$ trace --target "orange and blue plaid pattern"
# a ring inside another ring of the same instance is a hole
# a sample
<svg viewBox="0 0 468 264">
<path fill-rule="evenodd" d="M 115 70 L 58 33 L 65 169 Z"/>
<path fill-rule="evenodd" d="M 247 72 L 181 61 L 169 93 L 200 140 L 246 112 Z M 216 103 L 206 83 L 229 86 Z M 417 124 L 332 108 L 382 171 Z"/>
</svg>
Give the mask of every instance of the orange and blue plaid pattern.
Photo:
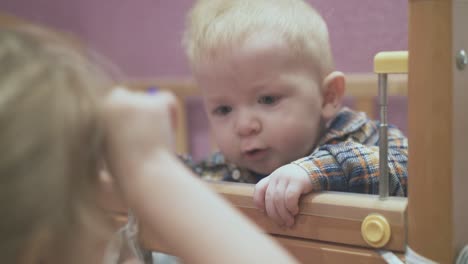
<svg viewBox="0 0 468 264">
<path fill-rule="evenodd" d="M 309 175 L 315 192 L 326 190 L 373 194 L 377 194 L 379 185 L 379 135 L 378 130 L 379 122 L 368 119 L 364 113 L 358 113 L 344 107 L 330 125 L 326 132 L 317 145 L 316 149 L 308 156 L 293 162 L 306 170 Z M 397 196 L 407 196 L 407 169 L 408 143 L 406 138 L 397 128 L 389 126 L 388 132 L 389 146 L 388 156 L 389 172 L 389 187 L 390 195 Z M 244 169 L 239 168 L 234 165 L 227 163 L 221 153 L 216 153 L 208 159 L 196 164 L 188 157 L 180 157 L 196 173 L 204 179 L 240 182 L 255 183 L 267 175 L 260 175 Z"/>
<path fill-rule="evenodd" d="M 308 156 L 293 162 L 307 171 L 309 175 L 315 191 L 327 190 L 360 193 L 377 194 L 379 186 L 379 123 L 368 119 L 364 113 L 356 113 L 344 107 L 331 124 L 325 135 L 320 141 L 317 148 Z M 407 196 L 407 173 L 408 145 L 407 138 L 397 128 L 390 126 L 388 130 L 388 154 L 389 176 L 389 191 L 391 196 Z"/>
</svg>

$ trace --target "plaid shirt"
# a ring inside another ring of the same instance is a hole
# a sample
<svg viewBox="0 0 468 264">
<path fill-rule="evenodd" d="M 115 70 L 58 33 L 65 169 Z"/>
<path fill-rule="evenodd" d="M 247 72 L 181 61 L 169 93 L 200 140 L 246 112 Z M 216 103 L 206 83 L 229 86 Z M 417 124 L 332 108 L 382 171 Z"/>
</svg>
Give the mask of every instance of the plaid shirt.
<svg viewBox="0 0 468 264">
<path fill-rule="evenodd" d="M 326 132 L 310 155 L 292 162 L 303 168 L 308 173 L 312 183 L 314 191 L 321 191 L 325 190 L 374 194 L 378 194 L 379 182 L 379 135 L 378 130 L 379 122 L 368 119 L 364 113 L 358 113 L 344 107 L 332 122 Z M 407 196 L 407 167 L 408 147 L 407 138 L 395 127 L 389 125 L 388 132 L 389 191 L 391 196 Z M 244 169 L 239 168 L 232 164 L 227 163 L 221 153 L 216 153 L 208 159 L 198 164 L 193 163 L 189 157 L 182 157 L 186 164 L 203 179 L 255 183 L 267 175 L 260 175 Z"/>
</svg>

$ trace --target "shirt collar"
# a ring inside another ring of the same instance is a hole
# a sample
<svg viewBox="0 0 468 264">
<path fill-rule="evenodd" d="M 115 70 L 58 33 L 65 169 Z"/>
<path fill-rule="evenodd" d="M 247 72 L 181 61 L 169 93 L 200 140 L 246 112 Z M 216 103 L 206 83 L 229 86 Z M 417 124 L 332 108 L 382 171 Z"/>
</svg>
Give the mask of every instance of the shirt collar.
<svg viewBox="0 0 468 264">
<path fill-rule="evenodd" d="M 356 112 L 346 107 L 343 107 L 336 116 L 330 124 L 325 133 L 320 140 L 318 145 L 325 144 L 335 139 L 341 138 L 358 130 L 369 120 L 364 112 Z"/>
</svg>

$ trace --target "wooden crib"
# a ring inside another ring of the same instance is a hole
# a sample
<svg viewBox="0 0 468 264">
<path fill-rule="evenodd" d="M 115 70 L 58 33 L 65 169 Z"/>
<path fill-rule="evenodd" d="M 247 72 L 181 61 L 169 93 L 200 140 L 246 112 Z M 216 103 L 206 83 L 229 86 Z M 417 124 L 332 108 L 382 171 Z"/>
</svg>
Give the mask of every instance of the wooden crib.
<svg viewBox="0 0 468 264">
<path fill-rule="evenodd" d="M 468 100 L 468 70 L 456 69 L 454 55 L 458 49 L 468 48 L 468 35 L 462 28 L 468 21 L 468 2 L 464 0 L 409 0 L 409 76 L 408 80 L 409 124 L 409 199 L 393 198 L 381 202 L 375 196 L 353 194 L 325 193 L 310 195 L 304 198 L 297 226 L 291 230 L 281 230 L 253 208 L 252 201 L 253 186 L 234 184 L 210 184 L 213 188 L 274 237 L 304 263 L 385 263 L 380 253 L 363 239 L 361 232 L 362 220 L 371 213 L 379 213 L 387 218 L 392 231 L 390 241 L 381 248 L 394 252 L 409 263 L 419 256 L 438 263 L 454 263 L 462 247 L 468 243 L 468 209 L 468 195 L 465 189 L 468 185 L 468 140 L 463 136 L 468 130 L 468 109 L 465 105 Z M 358 108 L 371 113 L 372 104 L 369 100 L 376 92 L 376 77 L 358 77 L 369 81 L 369 89 L 355 90 L 348 79 L 348 90 L 359 98 Z M 170 81 L 157 83 L 161 88 L 172 90 L 182 98 L 196 93 L 190 81 L 179 84 Z M 143 233 L 142 242 L 149 249 L 171 252 L 149 234 Z M 389 94 L 405 94 L 404 79 L 400 84 Z M 186 150 L 187 131 L 181 131 L 179 136 L 184 137 L 178 150 Z M 143 89 L 154 82 L 135 82 L 130 86 Z"/>
<path fill-rule="evenodd" d="M 394 252 L 401 258 L 407 258 L 408 262 L 417 254 L 439 263 L 454 263 L 462 247 L 468 243 L 468 209 L 468 193 L 466 189 L 468 185 L 468 141 L 465 135 L 468 130 L 468 88 L 468 69 L 456 68 L 454 56 L 460 48 L 468 49 L 468 35 L 464 27 L 468 21 L 468 0 L 409 0 L 409 66 L 408 89 L 406 89 L 406 77 L 399 76 L 390 82 L 389 95 L 405 95 L 407 90 L 409 110 L 409 198 L 393 198 L 380 202 L 375 196 L 343 193 L 320 193 L 304 197 L 296 228 L 289 230 L 279 229 L 253 207 L 252 201 L 253 185 L 222 183 L 210 184 L 212 188 L 222 195 L 282 244 L 303 263 L 385 263 L 380 253 L 363 239 L 361 232 L 362 221 L 371 213 L 378 213 L 388 220 L 391 231 L 389 241 L 381 248 Z M 184 101 L 186 97 L 196 95 L 197 91 L 191 80 L 136 80 L 128 83 L 134 89 L 144 90 L 154 85 L 174 92 L 180 100 L 180 115 L 177 133 L 177 151 L 188 152 L 187 119 Z M 356 97 L 356 108 L 373 115 L 373 98 L 377 93 L 377 77 L 372 74 L 348 75 L 348 95 Z M 145 231 L 143 224 L 142 243 L 148 249 L 171 253 L 170 249 L 164 247 L 164 243 Z M 120 216 L 120 221 L 124 223 L 126 211 L 118 201 L 111 201 L 110 209 Z M 0 23 L 11 23 L 11 18 L 0 15 Z"/>
<path fill-rule="evenodd" d="M 386 201 L 381 201 L 376 197 L 362 194 L 334 193 L 330 192 L 305 196 L 303 200 L 301 210 L 294 228 L 290 230 L 284 230 L 280 228 L 264 215 L 255 209 L 252 198 L 254 185 L 226 183 L 210 183 L 211 187 L 226 198 L 265 231 L 274 237 L 303 263 L 313 260 L 319 263 L 371 263 L 384 263 L 379 253 L 364 240 L 361 234 L 361 225 L 365 218 L 372 214 L 378 214 L 388 219 L 392 235 L 384 248 L 394 252 L 403 259 L 406 243 L 406 217 L 407 199 L 393 197 Z M 192 80 L 134 80 L 126 84 L 133 89 L 144 92 L 153 87 L 173 92 L 179 100 L 179 111 L 180 115 L 177 133 L 177 150 L 182 153 L 188 152 L 189 131 L 187 123 L 186 97 L 199 96 L 199 92 Z M 355 100 L 355 109 L 366 112 L 371 118 L 376 111 L 375 106 L 375 98 L 378 92 L 377 85 L 377 75 L 370 73 L 368 74 L 347 74 L 347 95 Z M 405 96 L 407 91 L 407 75 L 389 75 L 389 96 Z M 171 250 L 146 232 L 143 225 L 142 232 L 142 241 L 146 248 L 171 254 Z"/>
</svg>

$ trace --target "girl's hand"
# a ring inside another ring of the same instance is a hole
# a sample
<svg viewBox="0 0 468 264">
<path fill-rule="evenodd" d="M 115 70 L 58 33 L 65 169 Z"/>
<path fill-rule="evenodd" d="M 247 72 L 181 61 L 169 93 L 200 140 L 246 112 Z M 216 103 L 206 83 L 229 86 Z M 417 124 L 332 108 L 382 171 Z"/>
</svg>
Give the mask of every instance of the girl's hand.
<svg viewBox="0 0 468 264">
<path fill-rule="evenodd" d="M 105 154 L 111 174 L 120 179 L 120 174 L 125 174 L 145 164 L 145 160 L 152 158 L 160 152 L 172 152 L 174 144 L 174 134 L 173 129 L 175 120 L 176 104 L 175 98 L 172 94 L 165 92 L 160 92 L 156 94 L 150 95 L 128 91 L 122 88 L 115 88 L 105 100 L 103 112 L 103 117 L 105 128 Z"/>
</svg>

